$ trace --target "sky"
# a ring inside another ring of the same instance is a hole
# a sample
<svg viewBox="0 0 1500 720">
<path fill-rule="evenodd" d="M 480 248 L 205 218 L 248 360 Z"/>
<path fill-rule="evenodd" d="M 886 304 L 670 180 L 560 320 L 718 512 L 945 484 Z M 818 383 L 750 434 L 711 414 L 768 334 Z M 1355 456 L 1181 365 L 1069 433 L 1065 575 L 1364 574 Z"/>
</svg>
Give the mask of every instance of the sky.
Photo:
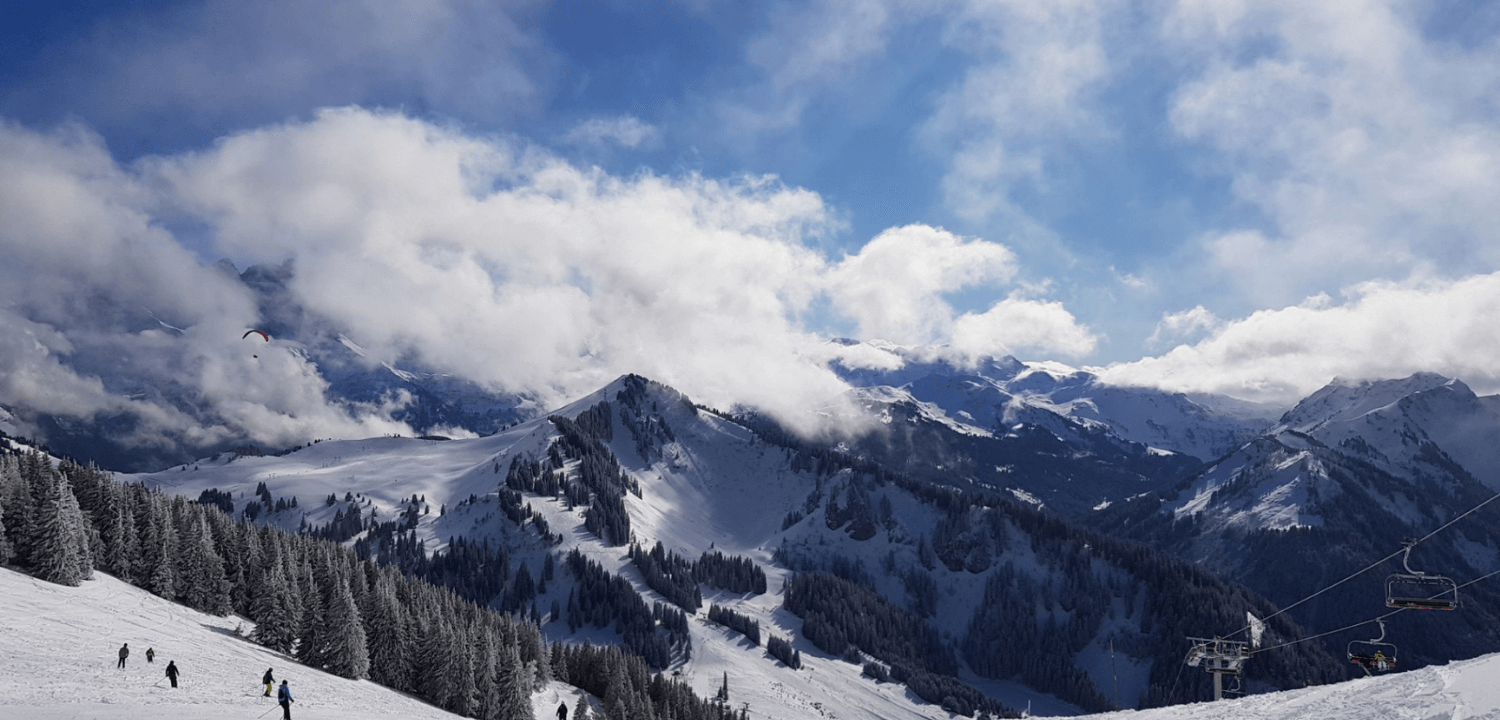
<svg viewBox="0 0 1500 720">
<path fill-rule="evenodd" d="M 1109 381 L 1288 403 L 1336 378 L 1384 378 L 1431 370 L 1500 393 L 1500 240 L 1500 7 L 1475 1 L 905 0 L 771 2 L 575 0 L 270 0 L 253 4 L 223 0 L 24 0 L 6 5 L 0 47 L 0 254 L 0 404 L 82 415 L 126 409 L 172 425 L 174 411 L 123 393 L 109 377 L 177 370 L 235 426 L 343 434 L 388 430 L 377 413 L 320 407 L 317 371 L 295 357 L 273 369 L 275 391 L 235 390 L 237 351 L 223 341 L 257 322 L 253 300 L 213 265 L 295 262 L 294 296 L 381 359 L 414 361 L 497 388 L 576 397 L 622 372 L 643 372 L 717 405 L 751 402 L 787 411 L 837 391 L 827 338 L 849 337 L 936 348 L 960 361 L 996 353 L 1087 367 Z"/>
</svg>

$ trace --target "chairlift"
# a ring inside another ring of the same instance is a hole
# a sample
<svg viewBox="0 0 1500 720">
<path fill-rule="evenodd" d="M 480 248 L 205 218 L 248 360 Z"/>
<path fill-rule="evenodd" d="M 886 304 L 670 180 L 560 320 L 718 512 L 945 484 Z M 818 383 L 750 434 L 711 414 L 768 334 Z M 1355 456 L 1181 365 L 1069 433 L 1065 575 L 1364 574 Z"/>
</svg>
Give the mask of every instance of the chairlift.
<svg viewBox="0 0 1500 720">
<path fill-rule="evenodd" d="M 1392 643 L 1384 642 L 1386 630 L 1383 620 L 1378 620 L 1381 635 L 1373 639 L 1364 641 L 1351 641 L 1346 648 L 1347 657 L 1350 662 L 1358 665 L 1369 675 L 1374 673 L 1394 670 L 1397 663 L 1397 647 Z"/>
<path fill-rule="evenodd" d="M 1402 609 L 1423 609 L 1454 610 L 1458 605 L 1458 585 L 1447 577 L 1411 570 L 1409 563 L 1410 550 L 1419 541 L 1408 539 L 1404 542 L 1403 565 L 1407 572 L 1391 574 L 1386 581 L 1386 607 Z"/>
<path fill-rule="evenodd" d="M 1191 647 L 1185 661 L 1188 666 L 1202 668 L 1213 676 L 1215 701 L 1221 699 L 1225 690 L 1223 686 L 1223 679 L 1226 675 L 1235 679 L 1235 686 L 1228 692 L 1241 692 L 1238 679 L 1245 663 L 1250 657 L 1249 642 L 1228 640 L 1221 638 L 1189 638 Z"/>
</svg>

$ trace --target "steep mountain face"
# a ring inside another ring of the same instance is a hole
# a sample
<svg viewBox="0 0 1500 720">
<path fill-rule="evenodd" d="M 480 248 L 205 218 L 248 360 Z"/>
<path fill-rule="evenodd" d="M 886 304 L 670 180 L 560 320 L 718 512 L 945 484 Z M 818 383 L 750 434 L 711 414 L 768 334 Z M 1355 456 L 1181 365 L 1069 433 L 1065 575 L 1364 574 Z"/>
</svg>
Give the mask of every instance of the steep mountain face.
<svg viewBox="0 0 1500 720">
<path fill-rule="evenodd" d="M 379 555 L 407 541 L 446 552 L 457 537 L 504 550 L 509 566 L 495 605 L 534 613 L 549 638 L 624 643 L 644 649 L 704 695 L 716 691 L 727 668 L 735 670 L 735 682 L 769 690 L 755 695 L 754 710 L 780 717 L 820 717 L 819 704 L 837 695 L 853 714 L 888 717 L 933 717 L 1026 707 L 1061 712 L 1201 700 L 1211 691 L 1203 672 L 1179 679 L 1186 636 L 1227 632 L 1243 623 L 1246 611 L 1268 616 L 1272 606 L 1185 563 L 1172 561 L 987 493 L 961 492 L 888 469 L 864 456 L 806 445 L 762 421 L 724 416 L 696 406 L 672 389 L 630 375 L 567 407 L 484 438 L 443 442 L 393 438 L 319 443 L 279 457 L 230 456 L 127 479 L 194 497 L 207 492 L 239 516 L 256 506 L 257 521 L 320 532 L 358 520 L 339 538 Z M 1299 646 L 1264 663 L 1248 685 L 1260 690 L 1338 678 L 1338 664 L 1318 647 Z M 632 621 L 598 614 L 631 602 L 595 597 L 608 582 L 600 572 L 620 576 L 634 596 L 686 612 L 684 623 L 658 610 L 645 633 Z M 719 553 L 763 571 L 766 590 L 728 590 L 697 575 L 723 563 L 704 554 Z M 743 621 L 707 620 L 708 604 L 736 613 Z M 1278 638 L 1298 637 L 1297 626 L 1277 619 L 1271 632 Z M 298 507 L 275 510 L 266 498 L 300 496 Z M 750 623 L 769 649 L 729 626 Z M 769 647 L 785 639 L 798 658 Z"/>
<path fill-rule="evenodd" d="M 1449 577 L 1460 585 L 1460 610 L 1451 613 L 1405 611 L 1389 620 L 1389 639 L 1402 647 L 1406 667 L 1479 655 L 1500 648 L 1500 584 L 1482 578 L 1500 569 L 1500 502 L 1490 503 L 1496 489 L 1478 481 L 1469 467 L 1487 468 L 1491 452 L 1481 441 L 1500 432 L 1491 404 L 1475 397 L 1464 384 L 1429 374 L 1399 380 L 1329 385 L 1290 410 L 1271 431 L 1215 462 L 1174 490 L 1124 503 L 1100 515 L 1103 528 L 1147 542 L 1243 583 L 1285 608 L 1371 565 L 1379 564 L 1299 606 L 1291 613 L 1310 631 L 1321 632 L 1367 621 L 1386 613 L 1384 580 L 1390 575 L 1405 572 L 1399 552 L 1404 538 L 1427 538 L 1411 550 L 1410 569 Z M 1328 638 L 1329 648 L 1377 634 L 1372 624 Z"/>
</svg>

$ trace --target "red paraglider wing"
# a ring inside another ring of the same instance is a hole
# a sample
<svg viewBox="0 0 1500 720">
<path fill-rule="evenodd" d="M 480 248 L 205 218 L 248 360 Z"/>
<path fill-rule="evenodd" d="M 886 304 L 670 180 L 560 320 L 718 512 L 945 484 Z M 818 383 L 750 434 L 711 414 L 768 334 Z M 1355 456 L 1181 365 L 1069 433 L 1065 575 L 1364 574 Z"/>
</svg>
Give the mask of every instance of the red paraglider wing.
<svg viewBox="0 0 1500 720">
<path fill-rule="evenodd" d="M 265 341 L 269 342 L 270 339 L 268 334 L 264 331 L 252 329 L 248 331 L 243 335 L 242 334 L 242 339 L 248 338 L 252 334 L 260 335 Z"/>
</svg>

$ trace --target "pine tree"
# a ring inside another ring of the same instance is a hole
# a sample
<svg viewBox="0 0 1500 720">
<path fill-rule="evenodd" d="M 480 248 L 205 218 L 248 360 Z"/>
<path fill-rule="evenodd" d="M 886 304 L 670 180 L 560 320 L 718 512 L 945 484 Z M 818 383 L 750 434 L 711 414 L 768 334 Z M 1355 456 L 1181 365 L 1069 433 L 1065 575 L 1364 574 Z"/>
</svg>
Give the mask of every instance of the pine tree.
<svg viewBox="0 0 1500 720">
<path fill-rule="evenodd" d="M 4 519 L 5 513 L 3 492 L 0 492 L 0 565 L 4 565 L 10 561 L 12 557 L 12 549 L 11 544 L 6 534 L 5 523 Z"/>
<path fill-rule="evenodd" d="M 270 553 L 268 559 L 269 569 L 264 572 L 262 583 L 253 593 L 251 618 L 257 623 L 251 637 L 257 643 L 284 653 L 290 653 L 294 649 L 300 622 L 300 606 L 295 600 L 294 591 L 288 578 L 277 545 L 273 542 L 271 548 L 279 552 Z"/>
<path fill-rule="evenodd" d="M 178 575 L 181 583 L 177 591 L 182 602 L 195 609 L 217 615 L 227 614 L 230 610 L 229 584 L 224 572 L 222 559 L 215 549 L 211 534 L 201 506 L 184 504 L 179 536 Z"/>
<path fill-rule="evenodd" d="M 102 557 L 102 569 L 123 581 L 133 583 L 137 580 L 134 570 L 139 561 L 139 541 L 132 506 L 123 490 L 116 486 L 109 486 L 106 503 L 108 507 L 102 538 L 104 553 Z"/>
<path fill-rule="evenodd" d="M 452 675 L 453 663 L 453 634 L 440 619 L 432 619 L 427 622 L 419 634 L 419 642 L 413 667 L 414 689 L 430 702 L 441 707 L 447 707 L 454 692 Z"/>
<path fill-rule="evenodd" d="M 369 677 L 372 681 L 398 689 L 407 689 L 409 681 L 409 658 L 411 647 L 408 637 L 405 613 L 396 596 L 394 581 L 390 573 L 397 572 L 394 568 L 387 567 L 377 578 L 375 585 L 366 602 L 368 609 L 364 614 L 367 631 L 367 644 L 370 667 Z"/>
<path fill-rule="evenodd" d="M 92 560 L 85 520 L 77 502 L 64 478 L 49 467 L 32 470 L 39 475 L 30 479 L 35 503 L 35 513 L 31 522 L 30 566 L 34 575 L 40 579 L 64 585 L 75 586 L 92 577 Z M 48 463 L 43 457 L 39 462 Z"/>
<path fill-rule="evenodd" d="M 324 619 L 326 631 L 323 637 L 325 644 L 322 654 L 325 669 L 343 677 L 353 679 L 364 679 L 368 674 L 370 666 L 365 632 L 361 623 L 360 615 L 342 568 L 337 568 L 329 573 L 331 586 L 326 594 L 328 600 Z"/>
<path fill-rule="evenodd" d="M 499 707 L 501 717 L 512 718 L 526 717 L 531 712 L 530 693 L 530 685 L 526 678 L 516 646 L 508 644 L 500 648 L 496 680 L 499 693 Z"/>
</svg>

